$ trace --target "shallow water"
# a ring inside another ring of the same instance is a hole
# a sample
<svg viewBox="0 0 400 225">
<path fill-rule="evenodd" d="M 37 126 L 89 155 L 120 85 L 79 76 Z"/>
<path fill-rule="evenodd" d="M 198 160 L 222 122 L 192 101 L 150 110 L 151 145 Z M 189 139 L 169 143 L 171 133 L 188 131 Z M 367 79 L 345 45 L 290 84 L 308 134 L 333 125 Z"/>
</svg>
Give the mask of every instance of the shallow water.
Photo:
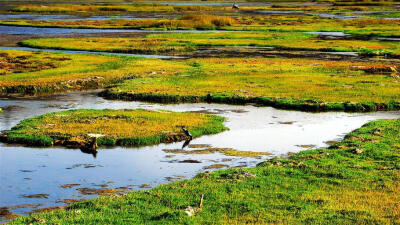
<svg viewBox="0 0 400 225">
<path fill-rule="evenodd" d="M 333 31 L 334 32 L 330 31 L 317 31 L 313 32 L 305 32 L 307 33 L 314 34 L 322 36 L 326 36 L 339 37 L 347 37 L 352 35 L 350 35 L 340 31 L 337 32 Z"/>
<path fill-rule="evenodd" d="M 170 59 L 174 59 L 185 58 L 183 57 L 176 56 L 158 55 L 154 55 L 138 54 L 120 53 L 104 52 L 84 51 L 74 51 L 64 50 L 46 49 L 42 49 L 26 47 L 0 47 L 0 50 L 13 50 L 34 51 L 55 52 L 61 53 L 74 54 L 85 54 L 106 55 L 118 55 L 125 56 L 142 57 L 149 58 Z"/>
<path fill-rule="evenodd" d="M 80 20 L 101 20 L 122 19 L 127 19 L 131 20 L 138 19 L 149 19 L 149 17 L 138 17 L 126 15 L 112 16 L 92 16 L 70 15 L 54 15 L 34 14 L 0 14 L 0 20 L 27 20 L 44 21 L 73 20 L 73 21 Z"/>
<path fill-rule="evenodd" d="M 324 147 L 326 141 L 342 139 L 343 135 L 371 120 L 383 118 L 391 119 L 400 117 L 400 112 L 356 113 L 333 112 L 329 113 L 310 113 L 278 110 L 268 107 L 241 106 L 218 104 L 190 104 L 168 105 L 105 100 L 97 96 L 95 91 L 62 94 L 57 96 L 26 99 L 6 99 L 0 100 L 0 105 L 4 110 L 0 117 L 0 129 L 5 130 L 15 126 L 20 120 L 45 113 L 68 109 L 85 108 L 93 108 L 97 109 L 108 108 L 131 108 L 162 109 L 178 111 L 193 111 L 206 112 L 218 114 L 227 118 L 225 125 L 231 130 L 219 134 L 197 138 L 190 144 L 209 144 L 215 147 L 230 148 L 262 152 L 269 152 L 273 155 L 260 158 L 246 158 L 227 156 L 218 153 L 206 155 L 184 155 L 164 153 L 163 149 L 180 149 L 183 142 L 136 148 L 124 148 L 100 149 L 96 158 L 79 150 L 59 148 L 29 148 L 20 146 L 0 144 L 0 206 L 12 206 L 22 204 L 42 204 L 38 207 L 60 206 L 64 203 L 56 203 L 56 200 L 89 198 L 97 195 L 85 195 L 79 192 L 76 188 L 96 188 L 100 185 L 104 184 L 111 188 L 124 187 L 129 186 L 133 189 L 141 189 L 139 185 L 146 184 L 153 186 L 176 179 L 190 178 L 201 171 L 203 167 L 218 163 L 233 166 L 253 166 L 257 163 L 271 157 L 284 155 L 290 152 L 297 152 L 305 149 L 300 145 L 312 145 L 318 147 Z M 35 208 L 31 207 L 12 209 L 16 213 L 25 214 Z M 22 195 L 48 194 L 47 198 L 26 198 Z M 202 163 L 177 163 L 186 159 L 198 160 Z M 66 184 L 80 184 L 76 187 L 63 189 L 59 186 Z"/>
<path fill-rule="evenodd" d="M 221 32 L 231 32 L 233 31 L 215 30 L 171 30 L 167 31 L 149 30 L 124 29 L 88 29 L 66 28 L 56 28 L 34 27 L 12 26 L 8 26 L 0 25 L 0 34 L 9 34 L 32 35 L 39 35 L 60 34 L 83 33 L 152 33 L 156 32 L 167 33 L 198 33 Z"/>
</svg>

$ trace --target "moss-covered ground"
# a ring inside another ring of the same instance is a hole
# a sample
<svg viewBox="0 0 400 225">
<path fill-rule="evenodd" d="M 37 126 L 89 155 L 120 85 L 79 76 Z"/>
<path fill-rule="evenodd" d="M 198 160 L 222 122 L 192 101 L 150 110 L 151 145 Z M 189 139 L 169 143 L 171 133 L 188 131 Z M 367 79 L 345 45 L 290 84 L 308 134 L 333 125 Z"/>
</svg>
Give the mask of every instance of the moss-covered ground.
<svg viewBox="0 0 400 225">
<path fill-rule="evenodd" d="M 168 142 L 179 141 L 188 138 L 182 133 L 181 128 L 183 126 L 190 131 L 194 138 L 202 135 L 218 133 L 227 129 L 222 123 L 225 119 L 215 115 L 195 113 L 181 113 L 166 111 L 151 111 L 139 109 L 135 110 L 101 110 L 79 109 L 47 114 L 21 121 L 18 125 L 8 131 L 3 132 L 1 138 L 4 142 L 15 143 L 37 146 L 51 146 L 55 145 L 74 146 L 78 146 L 85 143 L 90 136 L 98 136 L 97 144 L 108 146 L 120 145 L 125 146 L 133 146 L 148 145 Z"/>
<path fill-rule="evenodd" d="M 11 224 L 45 223 L 50 224 L 125 224 L 129 223 L 142 224 L 268 224 L 395 224 L 400 223 L 399 193 L 400 189 L 400 134 L 400 120 L 381 120 L 371 122 L 347 135 L 344 140 L 326 149 L 307 150 L 288 158 L 277 158 L 261 163 L 255 168 L 236 168 L 200 174 L 193 179 L 175 182 L 157 187 L 147 191 L 136 191 L 123 196 L 102 197 L 73 204 L 64 209 L 17 218 Z"/>
<path fill-rule="evenodd" d="M 171 75 L 158 74 L 127 80 L 105 91 L 101 94 L 109 98 L 131 100 L 140 100 L 160 102 L 197 102 L 201 101 L 239 104 L 250 103 L 273 106 L 278 108 L 314 111 L 345 110 L 350 111 L 367 111 L 395 109 L 399 109 L 399 95 L 400 87 L 396 73 L 389 72 L 394 65 L 383 63 L 349 62 L 343 61 L 330 61 L 306 59 L 285 59 L 275 58 L 271 59 L 249 58 L 210 58 L 208 59 L 193 59 L 182 61 L 185 71 Z"/>
</svg>

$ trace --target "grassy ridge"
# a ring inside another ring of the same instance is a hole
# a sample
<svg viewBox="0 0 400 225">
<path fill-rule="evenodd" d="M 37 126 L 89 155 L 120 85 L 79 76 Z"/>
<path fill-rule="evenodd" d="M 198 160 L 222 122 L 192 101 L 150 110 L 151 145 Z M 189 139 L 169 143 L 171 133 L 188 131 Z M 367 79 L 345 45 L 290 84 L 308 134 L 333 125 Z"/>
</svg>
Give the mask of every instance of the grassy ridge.
<svg viewBox="0 0 400 225">
<path fill-rule="evenodd" d="M 371 122 L 347 135 L 344 140 L 326 149 L 307 150 L 288 158 L 277 158 L 262 163 L 255 168 L 221 170 L 210 173 L 202 173 L 192 179 L 159 186 L 148 191 L 136 191 L 123 196 L 102 197 L 73 204 L 64 209 L 18 218 L 9 224 L 22 224 L 43 222 L 47 223 L 72 224 L 124 224 L 128 223 L 145 224 L 262 224 L 266 223 L 283 224 L 400 224 L 399 196 L 400 186 L 400 154 L 399 150 L 400 136 L 400 120 L 380 120 Z M 190 205 L 194 210 L 194 216 L 189 216 L 184 212 Z M 204 199 L 201 209 L 198 210 L 200 199 L 204 193 Z"/>
<path fill-rule="evenodd" d="M 108 52 L 135 53 L 156 54 L 187 52 L 192 52 L 202 47 L 217 47 L 244 46 L 273 47 L 278 49 L 291 50 L 333 51 L 338 52 L 357 52 L 362 55 L 384 55 L 388 56 L 399 57 L 400 53 L 400 42 L 390 42 L 369 41 L 361 40 L 326 40 L 319 38 L 314 34 L 286 32 L 234 32 L 232 33 L 178 33 L 156 34 L 148 35 L 144 38 L 54 38 L 23 40 L 19 45 L 37 48 L 95 51 Z"/>
<path fill-rule="evenodd" d="M 2 132 L 1 140 L 8 143 L 16 143 L 34 146 L 50 146 L 54 145 L 75 146 L 86 142 L 85 138 L 90 134 L 99 134 L 98 144 L 108 146 L 120 145 L 125 146 L 135 146 L 156 144 L 164 142 L 170 142 L 183 140 L 187 137 L 181 133 L 180 126 L 184 126 L 192 132 L 193 137 L 221 132 L 228 129 L 222 125 L 224 118 L 217 116 L 207 114 L 191 113 L 179 113 L 167 111 L 129 110 L 99 110 L 79 109 L 46 114 L 21 121 L 20 123 L 9 131 Z"/>
<path fill-rule="evenodd" d="M 114 87 L 103 92 L 102 96 L 113 99 L 138 100 L 169 103 L 192 102 L 212 102 L 234 104 L 255 103 L 285 109 L 291 109 L 307 111 L 361 111 L 394 110 L 400 109 L 400 100 L 398 94 L 400 90 L 400 86 L 397 82 L 398 78 L 384 71 L 390 69 L 391 65 L 376 63 L 331 61 L 306 59 L 255 59 L 227 58 L 221 59 L 212 58 L 208 59 L 191 59 L 181 63 L 187 67 L 185 71 L 168 76 L 161 75 L 155 75 L 151 77 L 140 77 L 122 82 Z"/>
<path fill-rule="evenodd" d="M 6 62 L 1 65 L 0 73 L 5 74 L 0 77 L 0 94 L 4 95 L 11 94 L 38 94 L 58 92 L 69 90 L 79 90 L 93 88 L 100 88 L 120 81 L 124 79 L 131 78 L 138 74 L 148 74 L 155 72 L 168 74 L 180 71 L 180 66 L 173 62 L 158 60 L 119 56 L 108 56 L 94 55 L 53 53 L 24 51 L 0 50 L 0 60 Z M 15 60 L 19 60 L 18 64 Z"/>
</svg>

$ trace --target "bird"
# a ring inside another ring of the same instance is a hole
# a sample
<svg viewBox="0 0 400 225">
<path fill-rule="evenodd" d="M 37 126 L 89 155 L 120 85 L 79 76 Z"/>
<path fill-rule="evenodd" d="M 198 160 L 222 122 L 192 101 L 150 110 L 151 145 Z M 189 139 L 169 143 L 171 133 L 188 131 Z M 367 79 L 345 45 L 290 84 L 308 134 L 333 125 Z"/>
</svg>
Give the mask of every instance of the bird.
<svg viewBox="0 0 400 225">
<path fill-rule="evenodd" d="M 85 153 L 93 154 L 94 157 L 96 157 L 98 145 L 97 144 L 97 137 L 92 137 L 92 139 L 87 143 L 83 144 L 80 148 L 81 151 Z"/>
<path fill-rule="evenodd" d="M 239 8 L 238 4 L 234 3 L 233 2 L 232 9 L 239 9 Z"/>
<path fill-rule="evenodd" d="M 181 128 L 184 134 L 190 138 L 190 140 L 194 138 L 193 137 L 189 131 L 183 126 Z"/>
<path fill-rule="evenodd" d="M 192 140 L 193 139 L 188 139 L 190 140 L 185 140 L 185 141 L 182 146 L 182 150 L 183 149 L 189 145 Z"/>
</svg>

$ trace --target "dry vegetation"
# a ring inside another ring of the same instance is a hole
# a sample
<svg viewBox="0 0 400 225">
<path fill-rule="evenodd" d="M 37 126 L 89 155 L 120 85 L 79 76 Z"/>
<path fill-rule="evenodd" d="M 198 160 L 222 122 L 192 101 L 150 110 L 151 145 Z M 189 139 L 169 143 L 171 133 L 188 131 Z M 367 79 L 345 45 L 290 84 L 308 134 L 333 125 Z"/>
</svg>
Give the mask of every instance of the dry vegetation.
<svg viewBox="0 0 400 225">
<path fill-rule="evenodd" d="M 154 144 L 177 141 L 187 138 L 181 131 L 181 126 L 185 126 L 191 132 L 194 137 L 221 132 L 226 129 L 221 123 L 225 120 L 221 117 L 207 114 L 195 113 L 181 113 L 166 111 L 151 111 L 138 109 L 136 110 L 73 110 L 47 114 L 22 121 L 10 131 L 6 131 L 2 134 L 1 139 L 6 142 L 40 146 L 62 145 L 67 146 L 80 145 L 91 133 L 100 136 L 97 144 L 111 146 L 115 145 L 132 146 Z"/>
<path fill-rule="evenodd" d="M 35 59 L 34 55 L 28 54 L 18 54 L 14 55 L 4 52 L 0 54 L 0 75 L 6 75 L 12 73 L 34 72 L 49 69 L 55 68 L 58 66 L 54 62 L 60 61 L 71 60 L 66 57 L 48 57 L 39 59 Z"/>
</svg>

